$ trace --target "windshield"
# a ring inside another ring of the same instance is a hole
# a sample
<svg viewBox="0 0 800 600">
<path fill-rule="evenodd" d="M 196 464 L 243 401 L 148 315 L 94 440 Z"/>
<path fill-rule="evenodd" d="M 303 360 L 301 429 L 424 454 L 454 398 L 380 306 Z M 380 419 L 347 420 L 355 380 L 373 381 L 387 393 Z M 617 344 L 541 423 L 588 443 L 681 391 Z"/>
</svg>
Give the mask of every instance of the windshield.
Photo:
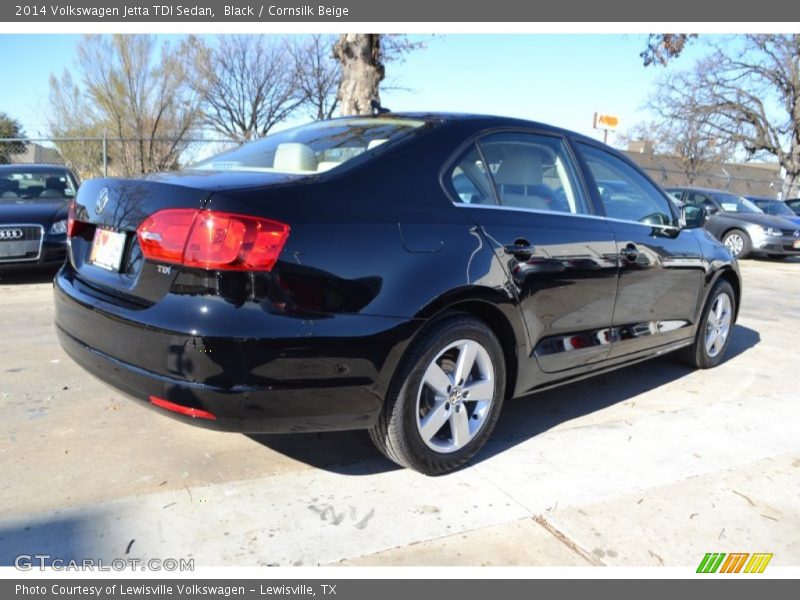
<svg viewBox="0 0 800 600">
<path fill-rule="evenodd" d="M 5 202 L 22 199 L 31 200 L 56 200 L 75 197 L 76 188 L 75 183 L 66 171 L 62 169 L 44 170 L 27 170 L 23 165 L 19 169 L 9 170 L 3 169 L 0 173 L 0 201 Z"/>
<path fill-rule="evenodd" d="M 385 143 L 392 142 L 404 137 L 426 123 L 418 120 L 375 118 L 353 118 L 314 123 L 281 132 L 221 154 L 192 166 L 190 170 L 238 170 L 272 172 L 295 174 L 312 174 L 327 171 L 340 166 L 356 157 Z"/>
<path fill-rule="evenodd" d="M 771 215 L 796 216 L 792 210 L 781 201 L 769 201 L 767 202 L 759 203 L 759 205 L 766 213 Z"/>
<path fill-rule="evenodd" d="M 729 212 L 763 214 L 763 211 L 752 202 L 745 198 L 729 194 L 715 194 L 714 198 L 720 205 L 723 211 Z"/>
</svg>

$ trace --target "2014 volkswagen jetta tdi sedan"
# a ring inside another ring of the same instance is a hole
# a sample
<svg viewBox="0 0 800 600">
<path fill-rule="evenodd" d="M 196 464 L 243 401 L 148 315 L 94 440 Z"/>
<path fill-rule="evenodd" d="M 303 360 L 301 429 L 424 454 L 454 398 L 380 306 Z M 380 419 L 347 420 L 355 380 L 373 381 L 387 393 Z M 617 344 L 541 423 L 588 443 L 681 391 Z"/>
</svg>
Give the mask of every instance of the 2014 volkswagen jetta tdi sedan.
<svg viewBox="0 0 800 600">
<path fill-rule="evenodd" d="M 728 346 L 742 291 L 737 264 L 726 249 L 695 223 L 686 224 L 663 192 L 624 156 L 593 140 L 545 125 L 512 119 L 477 116 L 386 114 L 321 122 L 282 132 L 223 154 L 182 172 L 129 179 L 95 179 L 83 184 L 69 220 L 69 259 L 55 280 L 56 324 L 61 343 L 78 364 L 131 397 L 188 422 L 236 432 L 291 432 L 367 428 L 380 451 L 397 463 L 432 475 L 455 469 L 475 455 L 491 434 L 505 400 L 673 351 L 700 369 L 719 364 Z"/>
</svg>

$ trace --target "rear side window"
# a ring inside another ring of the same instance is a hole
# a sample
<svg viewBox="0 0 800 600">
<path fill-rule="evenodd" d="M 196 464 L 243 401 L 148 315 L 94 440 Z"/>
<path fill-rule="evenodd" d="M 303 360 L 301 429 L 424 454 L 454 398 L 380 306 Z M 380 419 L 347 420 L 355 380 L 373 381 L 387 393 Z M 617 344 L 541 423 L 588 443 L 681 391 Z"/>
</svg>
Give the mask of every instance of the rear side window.
<svg viewBox="0 0 800 600">
<path fill-rule="evenodd" d="M 479 144 L 495 187 L 500 204 L 512 208 L 580 214 L 588 213 L 587 205 L 578 185 L 574 166 L 561 138 L 541 135 L 521 133 L 500 133 L 486 136 L 480 140 Z"/>
<path fill-rule="evenodd" d="M 424 121 L 409 119 L 373 118 L 340 119 L 314 123 L 280 132 L 224 153 L 190 167 L 190 170 L 229 170 L 272 172 L 307 175 L 323 172 L 339 167 L 359 156 L 387 143 L 392 143 L 404 138 L 425 125 Z"/>
<path fill-rule="evenodd" d="M 610 153 L 590 145 L 578 142 L 578 145 L 588 165 L 594 179 L 607 216 L 616 219 L 659 225 L 674 225 L 674 218 L 667 199 L 655 185 L 651 183 L 631 165 Z"/>
<path fill-rule="evenodd" d="M 473 145 L 460 157 L 449 176 L 451 185 L 459 201 L 466 204 L 496 204 L 491 182 L 485 166 L 478 152 L 477 148 Z"/>
</svg>

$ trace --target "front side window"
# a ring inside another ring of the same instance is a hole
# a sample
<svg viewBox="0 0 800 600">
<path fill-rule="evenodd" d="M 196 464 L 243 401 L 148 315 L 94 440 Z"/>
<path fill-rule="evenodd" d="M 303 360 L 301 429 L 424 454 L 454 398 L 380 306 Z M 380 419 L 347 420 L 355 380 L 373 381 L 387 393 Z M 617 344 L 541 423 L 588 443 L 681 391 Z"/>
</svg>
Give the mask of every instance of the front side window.
<svg viewBox="0 0 800 600">
<path fill-rule="evenodd" d="M 660 190 L 633 167 L 613 154 L 588 144 L 577 143 L 588 165 L 597 186 L 598 192 L 608 217 L 622 220 L 639 222 L 648 224 L 669 226 L 674 225 L 674 217 L 669 205 L 669 201 Z"/>
<path fill-rule="evenodd" d="M 587 204 L 579 188 L 571 160 L 562 139 L 543 135 L 516 133 L 499 133 L 486 136 L 478 142 L 487 164 L 487 168 L 494 182 L 500 204 L 504 206 L 523 209 L 582 214 L 588 213 Z"/>
<path fill-rule="evenodd" d="M 701 208 L 716 208 L 713 202 L 707 195 L 700 192 L 690 191 L 686 195 L 686 205 Z"/>
<path fill-rule="evenodd" d="M 45 170 L 32 170 L 20 165 L 19 169 L 8 170 L 4 169 L 0 174 L 0 202 L 9 201 L 15 201 L 20 199 L 31 200 L 61 200 L 75 196 L 77 185 L 67 171 L 61 169 Z"/>
<path fill-rule="evenodd" d="M 427 122 L 411 119 L 372 118 L 340 119 L 314 123 L 280 132 L 216 156 L 188 168 L 192 170 L 208 170 L 272 172 L 305 175 L 323 172 L 339 167 L 355 158 L 384 144 L 397 142 L 424 126 Z"/>
</svg>

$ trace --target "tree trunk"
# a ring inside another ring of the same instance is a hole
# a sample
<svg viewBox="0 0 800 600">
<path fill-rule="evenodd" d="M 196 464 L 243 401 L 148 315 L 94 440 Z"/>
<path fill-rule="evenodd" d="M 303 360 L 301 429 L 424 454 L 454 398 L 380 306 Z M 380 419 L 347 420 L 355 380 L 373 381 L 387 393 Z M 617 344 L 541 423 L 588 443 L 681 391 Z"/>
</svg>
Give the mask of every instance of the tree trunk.
<svg viewBox="0 0 800 600">
<path fill-rule="evenodd" d="M 342 70 L 342 77 L 338 92 L 340 115 L 367 115 L 372 113 L 371 103 L 372 99 L 380 102 L 379 86 L 385 75 L 385 70 L 381 58 L 380 46 L 381 40 L 381 34 L 342 34 L 333 49 L 334 56 L 340 63 Z"/>
</svg>

